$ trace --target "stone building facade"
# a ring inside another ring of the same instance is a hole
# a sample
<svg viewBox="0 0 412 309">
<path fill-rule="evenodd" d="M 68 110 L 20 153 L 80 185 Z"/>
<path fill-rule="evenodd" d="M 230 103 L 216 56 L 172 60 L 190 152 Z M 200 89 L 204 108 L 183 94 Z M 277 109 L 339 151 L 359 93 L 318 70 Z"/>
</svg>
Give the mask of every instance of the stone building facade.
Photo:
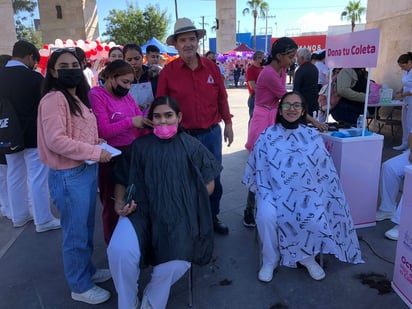
<svg viewBox="0 0 412 309">
<path fill-rule="evenodd" d="M 372 69 L 371 78 L 378 82 L 388 84 L 392 89 L 399 90 L 401 87 L 401 80 L 402 72 L 397 63 L 397 60 L 400 55 L 412 50 L 412 0 L 398 0 L 394 1 L 380 0 L 368 0 L 366 20 L 366 29 L 380 28 L 380 43 L 377 68 Z"/>
<path fill-rule="evenodd" d="M 225 53 L 233 49 L 236 45 L 236 0 L 216 0 L 216 16 L 219 21 L 219 28 L 216 32 L 216 42 L 217 52 L 221 53 Z"/>
<path fill-rule="evenodd" d="M 1 22 L 0 39 L 0 54 L 7 54 L 11 55 L 13 45 L 17 38 L 14 21 L 13 14 L 12 4 L 11 0 L 0 0 L 0 18 Z"/>
<path fill-rule="evenodd" d="M 96 0 L 72 0 L 68 1 L 38 0 L 41 28 L 43 41 L 45 44 L 50 43 L 54 43 L 57 38 L 64 40 L 68 39 L 79 40 L 79 39 L 92 41 L 99 37 L 97 8 L 96 5 Z"/>
</svg>

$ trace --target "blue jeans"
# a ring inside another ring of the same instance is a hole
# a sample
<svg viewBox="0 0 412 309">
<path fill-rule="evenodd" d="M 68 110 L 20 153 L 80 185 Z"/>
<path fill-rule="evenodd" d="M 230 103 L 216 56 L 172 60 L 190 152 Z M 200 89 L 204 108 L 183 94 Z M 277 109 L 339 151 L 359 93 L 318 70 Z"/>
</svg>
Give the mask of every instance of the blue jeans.
<svg viewBox="0 0 412 309">
<path fill-rule="evenodd" d="M 211 131 L 193 136 L 198 139 L 214 156 L 222 164 L 222 134 L 220 125 L 216 125 Z M 216 216 L 219 212 L 220 208 L 220 200 L 223 194 L 223 190 L 219 175 L 215 179 L 215 187 L 213 193 L 209 196 L 211 207 L 212 217 Z"/>
<path fill-rule="evenodd" d="M 87 163 L 75 168 L 62 170 L 56 170 L 50 169 L 49 174 L 49 186 L 51 197 L 60 214 L 63 237 L 63 260 L 65 276 L 72 292 L 78 293 L 82 293 L 92 288 L 94 284 L 90 277 L 96 272 L 96 268 L 92 265 L 93 243 L 94 232 L 97 186 L 97 180 L 98 164 L 87 165 Z"/>
<path fill-rule="evenodd" d="M 253 94 L 254 95 L 249 95 L 248 101 L 247 102 L 249 110 L 249 122 L 253 115 L 254 105 L 255 99 L 255 95 Z"/>
</svg>

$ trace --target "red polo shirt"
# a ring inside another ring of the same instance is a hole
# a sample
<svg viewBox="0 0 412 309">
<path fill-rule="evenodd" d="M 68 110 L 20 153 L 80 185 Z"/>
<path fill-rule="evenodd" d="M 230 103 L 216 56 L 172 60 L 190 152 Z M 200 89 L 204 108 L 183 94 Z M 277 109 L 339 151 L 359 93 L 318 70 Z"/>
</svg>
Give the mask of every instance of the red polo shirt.
<svg viewBox="0 0 412 309">
<path fill-rule="evenodd" d="M 255 94 L 255 90 L 250 88 L 248 81 L 254 81 L 256 85 L 257 78 L 263 69 L 263 67 L 258 67 L 253 64 L 251 64 L 248 69 L 247 68 L 246 75 L 247 87 L 250 95 L 251 95 Z"/>
<path fill-rule="evenodd" d="M 170 96 L 177 100 L 182 113 L 182 126 L 186 129 L 206 129 L 219 123 L 222 119 L 226 124 L 230 124 L 232 115 L 230 113 L 227 96 L 219 68 L 210 60 L 204 57 L 197 56 L 199 63 L 198 67 L 193 71 L 179 58 L 167 64 L 160 73 L 157 88 L 156 96 Z"/>
</svg>

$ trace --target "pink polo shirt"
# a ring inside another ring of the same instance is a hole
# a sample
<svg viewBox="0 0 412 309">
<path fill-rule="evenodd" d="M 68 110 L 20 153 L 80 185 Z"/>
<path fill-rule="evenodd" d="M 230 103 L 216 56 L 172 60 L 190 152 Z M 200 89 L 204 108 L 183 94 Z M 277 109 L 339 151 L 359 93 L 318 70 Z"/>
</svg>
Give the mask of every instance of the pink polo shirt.
<svg viewBox="0 0 412 309">
<path fill-rule="evenodd" d="M 273 108 L 277 108 L 280 98 L 287 92 L 286 87 L 286 71 L 282 68 L 280 76 L 276 71 L 271 65 L 266 65 L 259 75 L 256 82 L 255 91 L 255 106 L 268 107 Z"/>
</svg>

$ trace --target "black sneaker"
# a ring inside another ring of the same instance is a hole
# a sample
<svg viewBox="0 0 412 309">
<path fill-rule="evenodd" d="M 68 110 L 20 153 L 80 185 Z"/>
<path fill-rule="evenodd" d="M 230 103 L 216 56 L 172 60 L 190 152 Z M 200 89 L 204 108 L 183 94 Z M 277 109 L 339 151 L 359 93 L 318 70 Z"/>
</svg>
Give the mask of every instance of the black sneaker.
<svg viewBox="0 0 412 309">
<path fill-rule="evenodd" d="M 215 232 L 219 234 L 226 235 L 229 233 L 229 230 L 227 226 L 221 221 L 216 217 L 213 218 L 213 222 L 214 232 Z"/>
<path fill-rule="evenodd" d="M 245 210 L 244 211 L 244 217 L 243 222 L 244 226 L 248 227 L 249 228 L 255 228 L 256 224 L 255 219 L 253 212 L 247 209 Z"/>
</svg>

